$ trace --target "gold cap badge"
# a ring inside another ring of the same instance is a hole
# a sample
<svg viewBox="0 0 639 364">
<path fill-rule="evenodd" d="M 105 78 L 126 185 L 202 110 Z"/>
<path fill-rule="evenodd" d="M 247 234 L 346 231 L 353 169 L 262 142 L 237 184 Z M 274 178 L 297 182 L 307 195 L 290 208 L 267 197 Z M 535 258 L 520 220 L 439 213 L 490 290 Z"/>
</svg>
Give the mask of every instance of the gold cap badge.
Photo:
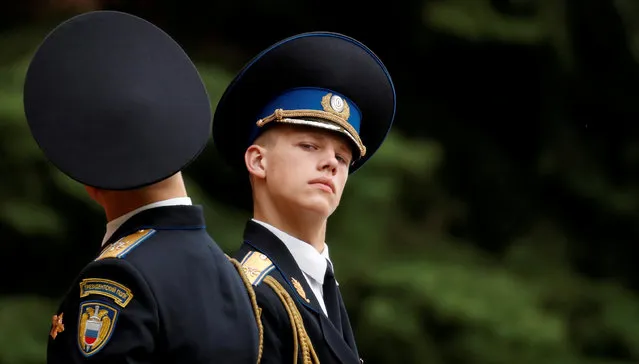
<svg viewBox="0 0 639 364">
<path fill-rule="evenodd" d="M 322 98 L 321 103 L 323 110 L 341 117 L 346 121 L 350 118 L 350 108 L 347 102 L 345 102 L 343 98 L 337 95 L 333 95 L 332 93 L 328 93 Z"/>
</svg>

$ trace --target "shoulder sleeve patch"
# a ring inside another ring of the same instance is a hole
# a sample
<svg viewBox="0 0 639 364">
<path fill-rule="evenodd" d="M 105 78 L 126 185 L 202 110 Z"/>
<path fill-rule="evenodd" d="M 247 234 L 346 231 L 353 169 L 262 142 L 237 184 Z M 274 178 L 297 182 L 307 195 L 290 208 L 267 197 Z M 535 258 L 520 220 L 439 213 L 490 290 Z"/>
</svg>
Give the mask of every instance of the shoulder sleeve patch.
<svg viewBox="0 0 639 364">
<path fill-rule="evenodd" d="M 81 281 L 79 285 L 80 287 L 80 298 L 86 297 L 93 294 L 95 295 L 99 295 L 110 298 L 119 306 L 123 308 L 126 307 L 133 297 L 132 291 L 130 289 L 119 283 L 108 279 L 98 278 L 86 278 Z"/>
<path fill-rule="evenodd" d="M 250 251 L 241 261 L 241 265 L 250 283 L 254 286 L 259 285 L 262 281 L 275 267 L 270 259 L 265 255 L 259 252 L 254 251 Z"/>
<path fill-rule="evenodd" d="M 104 248 L 100 255 L 95 259 L 96 261 L 107 258 L 122 258 L 136 247 L 145 240 L 154 234 L 157 230 L 149 229 L 143 229 L 124 237 L 113 243 Z"/>
<path fill-rule="evenodd" d="M 97 353 L 104 347 L 111 337 L 116 325 L 119 314 L 118 308 L 100 301 L 85 301 L 80 304 L 80 310 L 78 324 L 78 345 L 80 350 L 85 357 L 91 356 Z"/>
</svg>

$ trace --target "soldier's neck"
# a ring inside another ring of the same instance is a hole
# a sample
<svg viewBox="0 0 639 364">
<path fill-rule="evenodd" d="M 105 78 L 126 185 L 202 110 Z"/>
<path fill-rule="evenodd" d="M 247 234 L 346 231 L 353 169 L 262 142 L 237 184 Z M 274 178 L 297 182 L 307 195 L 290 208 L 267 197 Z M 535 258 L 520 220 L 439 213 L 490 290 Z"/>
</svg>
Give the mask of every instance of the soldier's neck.
<svg viewBox="0 0 639 364">
<path fill-rule="evenodd" d="M 112 221 L 119 217 L 124 215 L 139 208 L 153 203 L 181 197 L 188 197 L 186 193 L 182 194 L 174 193 L 161 194 L 163 195 L 145 196 L 133 195 L 128 198 L 116 199 L 112 199 L 103 205 L 107 221 L 108 222 Z"/>
<path fill-rule="evenodd" d="M 111 191 L 101 190 L 101 201 L 106 215 L 107 221 L 111 221 L 125 214 L 141 207 L 152 203 L 180 197 L 188 197 L 187 192 L 182 177 L 178 174 L 165 180 L 149 186 L 135 190 L 123 191 Z"/>
<path fill-rule="evenodd" d="M 253 217 L 257 220 L 267 223 L 286 233 L 311 245 L 320 253 L 323 251 L 325 245 L 326 227 L 327 219 L 313 214 L 306 214 L 302 213 L 290 214 L 281 212 L 274 208 L 266 208 L 255 203 Z"/>
</svg>

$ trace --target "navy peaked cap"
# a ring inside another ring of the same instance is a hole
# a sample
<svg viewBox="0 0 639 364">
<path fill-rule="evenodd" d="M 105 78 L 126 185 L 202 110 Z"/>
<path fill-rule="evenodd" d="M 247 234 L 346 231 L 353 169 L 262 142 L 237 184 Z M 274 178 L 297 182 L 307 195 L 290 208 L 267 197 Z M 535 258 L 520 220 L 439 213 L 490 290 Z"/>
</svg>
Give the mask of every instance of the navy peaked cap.
<svg viewBox="0 0 639 364">
<path fill-rule="evenodd" d="M 243 156 L 246 150 L 268 126 L 282 123 L 327 129 L 343 135 L 353 144 L 354 162 L 350 169 L 351 173 L 361 167 L 380 147 L 392 126 L 395 115 L 396 101 L 395 89 L 388 71 L 380 59 L 362 43 L 350 37 L 338 33 L 326 32 L 310 32 L 296 35 L 275 43 L 248 62 L 232 81 L 217 105 L 213 120 L 213 137 L 215 146 L 225 160 L 236 169 L 245 169 Z"/>
<path fill-rule="evenodd" d="M 24 110 L 33 137 L 48 159 L 66 175 L 84 184 L 104 189 L 121 190 L 138 188 L 163 180 L 180 171 L 196 158 L 206 145 L 211 133 L 211 105 L 205 87 L 195 66 L 181 47 L 166 33 L 148 21 L 129 14 L 113 11 L 93 11 L 76 16 L 58 25 L 44 40 L 35 53 L 28 69 L 24 86 Z"/>
</svg>

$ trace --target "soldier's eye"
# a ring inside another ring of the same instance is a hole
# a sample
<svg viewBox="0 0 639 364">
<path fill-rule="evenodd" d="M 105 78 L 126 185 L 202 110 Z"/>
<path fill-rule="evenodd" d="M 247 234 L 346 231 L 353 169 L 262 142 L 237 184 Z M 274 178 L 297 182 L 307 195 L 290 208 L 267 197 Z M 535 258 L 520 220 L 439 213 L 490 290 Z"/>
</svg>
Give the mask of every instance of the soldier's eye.
<svg viewBox="0 0 639 364">
<path fill-rule="evenodd" d="M 318 148 L 314 145 L 309 143 L 300 143 L 300 147 L 307 150 L 315 150 Z"/>
</svg>

